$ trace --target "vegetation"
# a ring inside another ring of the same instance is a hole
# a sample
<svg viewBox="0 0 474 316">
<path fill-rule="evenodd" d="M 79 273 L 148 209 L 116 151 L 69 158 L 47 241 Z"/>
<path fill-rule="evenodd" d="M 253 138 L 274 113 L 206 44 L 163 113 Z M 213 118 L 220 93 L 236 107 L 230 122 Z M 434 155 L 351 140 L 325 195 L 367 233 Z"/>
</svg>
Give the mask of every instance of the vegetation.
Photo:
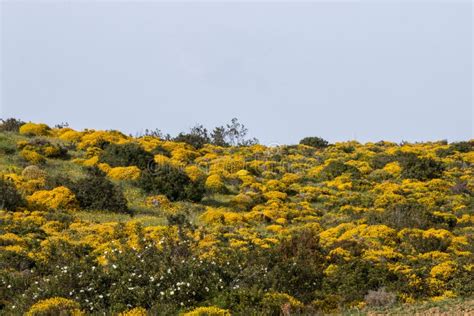
<svg viewBox="0 0 474 316">
<path fill-rule="evenodd" d="M 24 123 L 18 120 L 5 120 L 0 132 L 0 315 L 7 315 L 183 315 L 314 315 L 332 313 L 408 312 L 414 314 L 419 310 L 441 311 L 446 307 L 470 313 L 474 290 L 474 141 L 409 143 L 382 142 L 361 144 L 355 141 L 330 144 L 312 136 L 299 145 L 267 147 L 246 140 L 247 129 L 235 120 L 210 132 L 200 126 L 176 138 L 164 136 L 158 130 L 134 137 L 116 131 L 74 130 L 64 124 L 52 128 L 44 124 Z"/>
</svg>

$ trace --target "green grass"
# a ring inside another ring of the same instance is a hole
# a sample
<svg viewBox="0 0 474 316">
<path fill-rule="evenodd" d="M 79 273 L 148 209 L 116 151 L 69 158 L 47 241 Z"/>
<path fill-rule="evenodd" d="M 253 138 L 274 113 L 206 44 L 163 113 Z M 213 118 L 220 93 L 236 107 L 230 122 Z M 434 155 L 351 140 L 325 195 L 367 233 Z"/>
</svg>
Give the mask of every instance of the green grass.
<svg viewBox="0 0 474 316">
<path fill-rule="evenodd" d="M 143 214 L 137 214 L 133 216 L 127 214 L 106 212 L 96 211 L 78 211 L 73 214 L 81 220 L 87 222 L 99 223 L 116 222 L 123 222 L 135 221 L 139 222 L 144 226 L 157 226 L 166 225 L 167 223 L 166 218 L 162 217 L 155 216 Z"/>
</svg>

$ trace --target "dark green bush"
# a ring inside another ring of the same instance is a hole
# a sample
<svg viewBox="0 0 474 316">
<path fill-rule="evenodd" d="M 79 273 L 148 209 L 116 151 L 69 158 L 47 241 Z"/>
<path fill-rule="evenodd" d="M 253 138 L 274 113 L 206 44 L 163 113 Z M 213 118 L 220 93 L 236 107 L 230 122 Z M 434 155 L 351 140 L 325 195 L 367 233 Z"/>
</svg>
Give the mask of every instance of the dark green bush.
<svg viewBox="0 0 474 316">
<path fill-rule="evenodd" d="M 415 179 L 423 181 L 441 177 L 444 170 L 443 164 L 430 158 L 419 157 L 415 154 L 411 153 L 403 153 L 405 154 L 400 154 L 398 159 L 402 168 L 401 176 L 405 179 Z"/>
<path fill-rule="evenodd" d="M 455 142 L 450 144 L 450 149 L 463 153 L 466 153 L 474 150 L 474 142 L 472 141 L 462 141 L 460 142 Z"/>
<path fill-rule="evenodd" d="M 355 178 L 359 178 L 361 174 L 359 170 L 355 167 L 350 165 L 348 165 L 340 161 L 331 161 L 321 172 L 320 177 L 324 180 L 331 180 L 345 173 L 349 173 Z"/>
<path fill-rule="evenodd" d="M 201 148 L 206 144 L 210 143 L 211 141 L 210 137 L 209 137 L 207 129 L 205 128 L 201 125 L 196 125 L 198 126 L 193 127 L 189 133 L 180 133 L 176 138 L 175 136 L 174 141 L 179 142 L 183 142 L 188 144 L 192 146 L 197 149 Z"/>
<path fill-rule="evenodd" d="M 84 178 L 70 184 L 69 187 L 74 193 L 82 209 L 93 210 L 105 210 L 117 212 L 129 212 L 127 205 L 127 201 L 119 187 L 106 178 L 103 172 L 96 168 L 88 169 L 88 175 Z"/>
<path fill-rule="evenodd" d="M 11 211 L 13 211 L 20 207 L 24 206 L 25 202 L 13 183 L 7 179 L 0 177 L 0 209 L 5 209 Z"/>
<path fill-rule="evenodd" d="M 108 164 L 113 167 L 128 166 L 136 166 L 143 170 L 147 168 L 150 163 L 153 163 L 154 155 L 144 149 L 137 143 L 115 144 L 112 143 L 107 145 L 103 151 L 100 156 L 100 161 Z"/>
<path fill-rule="evenodd" d="M 329 142 L 319 137 L 306 137 L 301 140 L 300 139 L 300 144 L 313 147 L 320 149 L 321 149 L 325 148 L 329 146 Z"/>
<path fill-rule="evenodd" d="M 186 200 L 190 200 L 196 202 L 201 200 L 205 194 L 204 184 L 200 181 L 193 182 L 184 171 L 169 165 L 156 165 L 153 170 L 145 170 L 141 175 L 136 184 L 147 193 L 156 194 L 165 194 L 171 201 Z"/>
<path fill-rule="evenodd" d="M 374 169 L 380 169 L 384 168 L 386 164 L 390 163 L 397 160 L 396 156 L 390 155 L 383 153 L 379 153 L 373 157 L 370 163 L 371 167 Z"/>
</svg>

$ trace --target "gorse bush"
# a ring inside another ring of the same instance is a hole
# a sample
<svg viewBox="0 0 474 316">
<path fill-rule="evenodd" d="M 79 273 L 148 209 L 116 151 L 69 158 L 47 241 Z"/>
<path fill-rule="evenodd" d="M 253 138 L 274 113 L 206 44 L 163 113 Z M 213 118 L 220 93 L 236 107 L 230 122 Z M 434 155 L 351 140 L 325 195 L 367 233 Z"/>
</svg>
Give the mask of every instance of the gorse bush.
<svg viewBox="0 0 474 316">
<path fill-rule="evenodd" d="M 45 124 L 39 124 L 33 123 L 29 122 L 31 123 L 26 123 L 22 125 L 19 129 L 19 133 L 24 135 L 31 136 L 45 136 L 49 135 L 51 130 L 49 126 Z"/>
<path fill-rule="evenodd" d="M 119 187 L 106 178 L 105 173 L 96 168 L 90 168 L 86 170 L 88 174 L 86 177 L 75 182 L 69 184 L 69 187 L 74 194 L 82 209 L 91 210 L 104 210 L 118 212 L 129 212 L 127 205 L 127 201 Z"/>
<path fill-rule="evenodd" d="M 48 158 L 61 159 L 68 159 L 69 157 L 67 148 L 64 147 L 58 144 L 54 144 L 48 140 L 43 138 L 36 138 L 26 142 L 19 142 L 17 145 L 19 149 L 23 151 L 34 152 L 40 155 Z"/>
<path fill-rule="evenodd" d="M 14 184 L 10 180 L 3 178 L 5 177 L 0 177 L 0 209 L 4 209 L 14 211 L 21 207 L 25 205 L 25 202 L 21 194 L 17 190 Z"/>
<path fill-rule="evenodd" d="M 113 143 L 105 146 L 105 148 L 100 155 L 100 161 L 108 164 L 113 167 L 120 167 L 135 166 L 143 170 L 147 168 L 151 162 L 153 163 L 154 156 L 152 153 L 145 151 L 138 143 L 114 144 Z"/>
<path fill-rule="evenodd" d="M 395 301 L 408 308 L 408 304 L 470 298 L 474 292 L 473 254 L 474 156 L 470 141 L 449 144 L 445 141 L 397 144 L 383 141 L 375 143 L 339 142 L 326 147 L 325 142 L 273 147 L 258 145 L 246 146 L 245 127 L 234 121 L 209 133 L 200 125 L 180 143 L 158 132 L 148 132 L 142 137 L 131 137 L 117 131 L 74 130 L 62 127 L 49 128 L 46 137 L 32 133 L 0 132 L 0 142 L 9 154 L 0 153 L 0 197 L 9 202 L 0 211 L 0 315 L 23 315 L 29 311 L 47 315 L 77 314 L 106 315 L 207 315 L 310 315 L 351 313 L 346 309 L 357 309 L 357 313 L 371 313 L 373 309 L 388 308 Z M 59 154 L 61 146 L 68 150 L 67 156 Z M 30 126 L 30 131 L 41 130 L 37 125 Z"/>
</svg>

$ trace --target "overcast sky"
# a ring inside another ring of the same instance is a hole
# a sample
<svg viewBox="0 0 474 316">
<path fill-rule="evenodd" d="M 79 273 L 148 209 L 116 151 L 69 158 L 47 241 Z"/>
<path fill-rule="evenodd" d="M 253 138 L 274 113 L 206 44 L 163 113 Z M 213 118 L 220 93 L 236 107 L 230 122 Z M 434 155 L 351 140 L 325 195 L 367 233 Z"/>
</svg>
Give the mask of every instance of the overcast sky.
<svg viewBox="0 0 474 316">
<path fill-rule="evenodd" d="M 208 127 L 224 124 L 237 116 L 262 143 L 295 143 L 305 136 L 320 136 L 331 141 L 355 139 L 360 141 L 401 140 L 417 141 L 447 139 L 451 141 L 473 138 L 472 1 L 423 1 L 416 3 L 406 1 L 292 2 L 127 2 L 43 1 L 1 1 L 1 90 L 0 117 L 17 117 L 27 121 L 54 123 L 67 122 L 74 128 L 118 129 L 133 134 L 147 128 L 157 128 L 175 135 L 199 122 Z"/>
</svg>

